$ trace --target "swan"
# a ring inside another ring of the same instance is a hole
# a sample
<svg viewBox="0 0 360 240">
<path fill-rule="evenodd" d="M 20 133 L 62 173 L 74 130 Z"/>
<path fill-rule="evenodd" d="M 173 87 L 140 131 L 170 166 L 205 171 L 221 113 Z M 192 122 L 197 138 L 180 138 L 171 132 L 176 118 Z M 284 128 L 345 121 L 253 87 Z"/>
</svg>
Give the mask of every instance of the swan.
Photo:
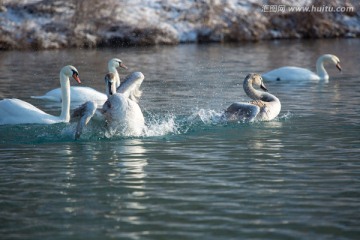
<svg viewBox="0 0 360 240">
<path fill-rule="evenodd" d="M 246 76 L 243 83 L 243 86 L 245 93 L 254 100 L 247 103 L 241 102 L 236 102 L 230 105 L 226 110 L 224 115 L 227 120 L 232 121 L 239 121 L 239 120 L 251 122 L 255 120 L 262 121 L 269 121 L 275 118 L 280 112 L 281 108 L 281 104 L 278 98 L 268 92 L 263 82 L 261 75 L 255 73 L 251 73 Z M 263 90 L 267 92 L 265 92 L 254 89 L 253 85 L 259 86 Z"/>
<path fill-rule="evenodd" d="M 316 73 L 304 68 L 302 68 L 291 66 L 282 67 L 268 72 L 262 75 L 263 79 L 267 81 L 293 80 L 295 81 L 316 80 L 328 80 L 329 76 L 324 67 L 324 63 L 333 63 L 340 72 L 341 70 L 340 61 L 338 57 L 330 54 L 326 54 L 319 57 L 316 63 Z"/>
<path fill-rule="evenodd" d="M 118 88 L 116 88 L 115 73 L 110 73 L 106 74 L 105 77 L 106 92 L 109 97 L 100 110 L 97 110 L 97 105 L 94 101 L 89 101 L 80 106 L 79 108 L 75 109 L 72 116 L 80 118 L 76 128 L 75 139 L 79 139 L 84 128 L 93 117 L 99 121 L 104 121 L 106 124 L 107 132 L 111 135 L 115 132 L 125 136 L 138 136 L 142 135 L 145 128 L 145 122 L 143 114 L 137 102 L 142 93 L 139 89 L 144 79 L 144 75 L 140 72 L 135 72 L 128 75 Z"/>
<path fill-rule="evenodd" d="M 40 124 L 52 124 L 62 122 L 69 122 L 70 118 L 70 84 L 69 77 L 71 76 L 79 83 L 81 83 L 78 73 L 77 69 L 70 65 L 69 65 L 62 68 L 60 72 L 60 80 L 62 99 L 65 99 L 62 103 L 60 116 L 54 116 L 46 113 L 27 102 L 17 99 L 5 99 L 0 102 L 0 125 L 13 124 L 29 124 L 33 123 Z"/>
<path fill-rule="evenodd" d="M 74 86 L 70 88 L 71 94 L 71 102 L 78 102 L 82 103 L 88 101 L 98 101 L 103 103 L 107 100 L 107 96 L 105 94 L 98 91 L 92 88 L 88 87 L 80 87 Z M 108 71 L 114 74 L 114 78 L 117 87 L 120 86 L 120 78 L 116 68 L 119 67 L 126 69 L 128 68 L 123 64 L 121 60 L 117 58 L 114 58 L 108 61 Z M 31 98 L 37 99 L 41 99 L 51 101 L 61 102 L 61 90 L 59 87 L 48 92 L 42 96 L 31 96 Z"/>
</svg>

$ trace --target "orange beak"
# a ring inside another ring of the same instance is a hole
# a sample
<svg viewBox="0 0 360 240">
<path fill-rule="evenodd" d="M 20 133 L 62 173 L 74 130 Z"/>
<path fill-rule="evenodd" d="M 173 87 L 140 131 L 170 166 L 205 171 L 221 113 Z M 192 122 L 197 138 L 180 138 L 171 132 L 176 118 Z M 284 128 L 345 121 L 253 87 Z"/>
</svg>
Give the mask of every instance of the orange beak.
<svg viewBox="0 0 360 240">
<path fill-rule="evenodd" d="M 77 84 L 81 84 L 81 80 L 80 79 L 76 73 L 75 72 L 72 76 L 74 79 L 75 80 L 79 83 Z"/>
<path fill-rule="evenodd" d="M 128 67 L 122 63 L 119 64 L 119 65 L 121 68 L 128 69 Z"/>
</svg>

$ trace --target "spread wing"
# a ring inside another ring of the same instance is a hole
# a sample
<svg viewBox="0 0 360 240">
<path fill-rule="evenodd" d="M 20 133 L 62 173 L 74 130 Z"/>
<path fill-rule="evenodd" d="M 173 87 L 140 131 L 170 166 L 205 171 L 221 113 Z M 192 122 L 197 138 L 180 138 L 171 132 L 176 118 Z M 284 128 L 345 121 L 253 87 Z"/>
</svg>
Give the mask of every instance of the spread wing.
<svg viewBox="0 0 360 240">
<path fill-rule="evenodd" d="M 144 76 L 141 72 L 134 72 L 125 77 L 125 78 L 121 83 L 121 85 L 117 88 L 117 92 L 123 94 L 128 97 L 132 100 L 136 102 L 141 98 L 142 92 L 140 89 L 140 87 L 145 77 Z"/>
<path fill-rule="evenodd" d="M 230 120 L 243 120 L 250 121 L 250 122 L 254 120 L 259 112 L 260 112 L 260 107 L 249 103 L 236 102 L 232 104 L 226 109 L 225 114 L 229 121 Z"/>
</svg>

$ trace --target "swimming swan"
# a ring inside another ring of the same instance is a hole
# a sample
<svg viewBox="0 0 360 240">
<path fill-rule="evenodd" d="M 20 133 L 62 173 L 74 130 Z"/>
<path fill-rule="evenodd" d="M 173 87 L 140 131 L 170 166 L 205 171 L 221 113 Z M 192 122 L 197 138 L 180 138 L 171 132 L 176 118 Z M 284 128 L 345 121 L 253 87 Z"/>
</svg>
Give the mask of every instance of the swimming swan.
<svg viewBox="0 0 360 240">
<path fill-rule="evenodd" d="M 338 57 L 330 54 L 326 54 L 319 57 L 316 63 L 316 73 L 304 68 L 295 67 L 291 66 L 282 67 L 268 72 L 262 75 L 263 79 L 267 81 L 291 80 L 295 81 L 314 80 L 328 80 L 329 76 L 324 67 L 324 63 L 333 63 L 337 67 L 340 72 L 341 70 L 340 61 Z"/>
<path fill-rule="evenodd" d="M 126 77 L 126 78 L 116 90 L 115 77 L 113 73 L 106 74 L 105 79 L 107 93 L 109 97 L 100 111 L 97 111 L 97 104 L 91 101 L 87 102 L 75 110 L 74 109 L 73 117 L 79 117 L 80 119 L 76 128 L 75 139 L 79 138 L 84 128 L 93 116 L 96 116 L 96 119 L 106 122 L 107 131 L 111 136 L 114 132 L 119 133 L 124 136 L 140 136 L 143 132 L 145 128 L 145 123 L 143 114 L 137 102 L 141 92 L 139 89 L 144 79 L 144 75 L 140 72 L 134 72 Z"/>
<path fill-rule="evenodd" d="M 267 92 L 267 90 L 260 75 L 255 73 L 251 73 L 244 78 L 243 87 L 245 92 L 248 96 L 254 100 L 247 103 L 241 102 L 236 102 L 230 105 L 225 112 L 224 116 L 230 121 L 248 121 L 250 122 L 255 120 L 264 121 L 269 121 L 275 118 L 280 112 L 281 108 L 281 104 L 278 98 L 271 94 Z M 266 92 L 260 91 L 255 89 L 253 86 L 254 85 L 258 86 Z"/>
<path fill-rule="evenodd" d="M 63 98 L 64 100 L 62 103 L 60 116 L 54 116 L 46 113 L 27 102 L 17 99 L 5 99 L 0 102 L 0 125 L 11 124 L 29 124 L 33 123 L 40 124 L 52 124 L 62 122 L 69 122 L 70 118 L 70 84 L 69 77 L 71 76 L 79 83 L 81 83 L 78 73 L 77 69 L 70 65 L 69 65 L 62 68 L 60 72 L 60 80 L 62 100 Z"/>
<path fill-rule="evenodd" d="M 103 103 L 107 100 L 107 96 L 105 94 L 98 91 L 92 88 L 88 87 L 80 87 L 74 86 L 70 88 L 71 94 L 71 102 L 80 102 L 80 103 L 88 101 L 98 101 Z M 120 86 L 120 78 L 116 68 L 119 67 L 126 69 L 128 68 L 123 64 L 121 60 L 117 58 L 114 58 L 108 61 L 108 68 L 109 72 L 114 73 L 114 78 L 117 87 Z M 61 102 L 61 90 L 59 87 L 48 92 L 42 96 L 31 96 L 31 98 L 40 99 L 51 101 Z"/>
</svg>

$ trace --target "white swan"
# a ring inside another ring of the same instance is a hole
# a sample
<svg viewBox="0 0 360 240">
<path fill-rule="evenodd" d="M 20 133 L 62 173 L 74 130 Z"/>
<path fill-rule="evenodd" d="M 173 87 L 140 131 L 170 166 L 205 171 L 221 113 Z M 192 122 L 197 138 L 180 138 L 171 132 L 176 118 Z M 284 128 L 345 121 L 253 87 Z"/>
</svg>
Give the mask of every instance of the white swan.
<svg viewBox="0 0 360 240">
<path fill-rule="evenodd" d="M 254 100 L 247 103 L 240 102 L 236 102 L 230 105 L 225 112 L 224 116 L 230 121 L 252 121 L 256 120 L 263 121 L 269 121 L 275 118 L 280 112 L 281 108 L 281 104 L 278 98 L 271 94 L 267 92 L 257 90 L 252 86 L 254 85 L 258 86 L 265 91 L 267 90 L 260 75 L 255 73 L 251 73 L 244 78 L 243 87 L 245 92 L 248 96 Z"/>
<path fill-rule="evenodd" d="M 60 116 L 54 116 L 46 113 L 32 105 L 24 101 L 17 99 L 5 99 L 0 102 L 0 125 L 11 124 L 28 124 L 32 123 L 41 124 L 50 124 L 62 122 L 69 122 L 70 118 L 70 84 L 69 77 L 72 76 L 78 83 L 82 83 L 81 82 L 78 76 L 78 72 L 75 67 L 69 65 L 62 68 L 60 72 L 60 80 L 62 99 L 65 99 L 62 103 L 61 112 Z"/>
<path fill-rule="evenodd" d="M 143 114 L 137 102 L 141 92 L 139 89 L 144 79 L 144 75 L 140 72 L 134 72 L 126 77 L 126 78 L 116 90 L 115 79 L 114 81 L 115 75 L 111 73 L 106 74 L 105 79 L 107 93 L 109 97 L 100 111 L 96 111 L 97 107 L 96 103 L 89 101 L 84 104 L 75 110 L 74 109 L 73 117 L 80 117 L 76 130 L 75 139 L 79 138 L 83 129 L 88 123 L 93 116 L 97 113 L 97 119 L 101 121 L 105 121 L 108 133 L 111 135 L 114 133 L 118 133 L 124 136 L 140 136 L 143 132 L 145 128 L 145 122 Z"/>
<path fill-rule="evenodd" d="M 262 77 L 267 81 L 292 80 L 296 81 L 315 80 L 328 80 L 329 76 L 324 67 L 324 63 L 333 63 L 337 67 L 340 72 L 341 70 L 340 61 L 338 57 L 330 54 L 326 54 L 319 57 L 316 63 L 316 73 L 304 68 L 289 66 L 278 68 L 263 74 L 262 73 Z"/>
<path fill-rule="evenodd" d="M 77 102 L 82 103 L 88 101 L 98 101 L 102 103 L 106 101 L 108 97 L 104 94 L 92 88 L 88 87 L 80 87 L 74 86 L 70 88 L 71 96 L 71 102 Z M 117 87 L 120 86 L 120 78 L 118 73 L 116 69 L 117 67 L 121 67 L 127 70 L 127 67 L 123 64 L 121 60 L 117 58 L 114 58 L 108 61 L 108 68 L 109 72 L 114 73 L 114 78 Z M 61 102 L 61 90 L 59 87 L 48 92 L 42 96 L 31 96 L 31 98 L 40 99 L 51 101 Z"/>
</svg>

